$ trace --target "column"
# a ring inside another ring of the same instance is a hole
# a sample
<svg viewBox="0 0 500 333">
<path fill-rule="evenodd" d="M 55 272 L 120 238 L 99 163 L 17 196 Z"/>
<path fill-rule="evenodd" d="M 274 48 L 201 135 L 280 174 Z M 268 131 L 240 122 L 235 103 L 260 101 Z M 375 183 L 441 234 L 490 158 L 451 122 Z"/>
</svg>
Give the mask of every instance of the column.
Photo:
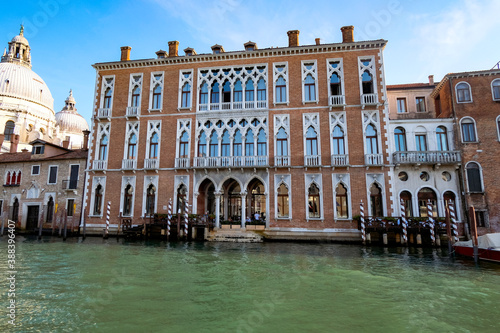
<svg viewBox="0 0 500 333">
<path fill-rule="evenodd" d="M 245 228 L 246 220 L 246 194 L 247 196 L 246 190 L 245 192 L 241 192 L 241 227 L 244 228 Z"/>
<path fill-rule="evenodd" d="M 218 228 L 220 228 L 220 198 L 221 194 L 220 192 L 216 192 L 215 194 L 216 200 L 216 210 L 215 215 L 216 215 L 215 219 L 216 219 L 215 223 L 215 227 Z"/>
</svg>

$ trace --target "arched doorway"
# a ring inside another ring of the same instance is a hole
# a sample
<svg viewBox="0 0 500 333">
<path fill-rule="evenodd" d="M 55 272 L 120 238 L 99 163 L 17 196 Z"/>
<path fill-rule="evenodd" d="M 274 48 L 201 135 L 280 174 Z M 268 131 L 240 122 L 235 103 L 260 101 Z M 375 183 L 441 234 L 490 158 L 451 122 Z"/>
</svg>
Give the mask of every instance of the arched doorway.
<svg viewBox="0 0 500 333">
<path fill-rule="evenodd" d="M 427 203 L 429 199 L 431 201 L 432 209 L 432 213 L 433 217 L 438 217 L 437 202 L 437 198 L 436 193 L 431 189 L 426 187 L 421 189 L 418 193 L 418 203 L 420 215 L 420 217 L 428 217 L 428 212 Z"/>
<path fill-rule="evenodd" d="M 446 191 L 443 195 L 443 197 L 445 209 L 449 209 L 449 205 L 450 199 L 455 209 L 455 216 L 458 220 L 458 212 L 456 198 L 454 193 L 450 191 Z"/>
<path fill-rule="evenodd" d="M 223 220 L 241 221 L 242 211 L 241 188 L 239 183 L 235 180 L 231 178 L 225 181 L 222 187 L 223 194 L 221 197 L 221 215 L 220 215 Z"/>
<path fill-rule="evenodd" d="M 249 215 L 252 220 L 259 219 L 257 220 L 265 221 L 267 216 L 266 201 L 266 196 L 264 184 L 258 179 L 254 178 L 249 184 L 247 188 L 247 202 L 250 209 L 246 210 L 247 215 Z"/>
<path fill-rule="evenodd" d="M 405 209 L 405 216 L 407 217 L 411 217 L 413 216 L 412 201 L 412 196 L 410 192 L 408 191 L 402 191 L 400 195 L 400 199 L 403 200 L 404 205 Z"/>
<path fill-rule="evenodd" d="M 207 214 L 212 215 L 216 215 L 216 206 L 215 187 L 214 183 L 208 179 L 206 179 L 198 186 L 198 192 L 199 194 L 197 198 L 197 214 L 202 215 Z"/>
<path fill-rule="evenodd" d="M 182 184 L 178 187 L 177 192 L 176 211 L 178 214 L 179 212 L 182 214 L 184 213 L 185 209 L 186 197 L 187 193 L 187 189 L 185 185 L 183 184 Z"/>
</svg>

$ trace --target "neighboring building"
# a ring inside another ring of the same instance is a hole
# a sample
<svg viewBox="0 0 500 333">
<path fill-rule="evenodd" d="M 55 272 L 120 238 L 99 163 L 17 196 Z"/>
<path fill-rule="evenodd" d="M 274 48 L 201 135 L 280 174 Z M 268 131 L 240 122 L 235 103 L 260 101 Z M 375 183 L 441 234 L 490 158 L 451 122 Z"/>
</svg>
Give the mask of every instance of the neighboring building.
<svg viewBox="0 0 500 333">
<path fill-rule="evenodd" d="M 23 149 L 31 150 L 29 142 L 38 139 L 60 145 L 69 138 L 69 145 L 73 148 L 81 148 L 83 140 L 82 130 L 88 130 L 88 123 L 74 110 L 74 99 L 72 103 L 71 116 L 59 114 L 69 112 L 68 105 L 56 116 L 53 109 L 53 98 L 47 85 L 31 68 L 31 51 L 28 41 L 23 35 L 23 27 L 19 34 L 13 38 L 4 52 L 0 64 L 0 134 L 0 153 L 9 152 L 17 152 Z M 68 122 L 72 125 L 67 128 L 68 118 L 73 118 Z M 77 123 L 78 130 L 73 126 Z M 72 95 L 68 98 L 71 103 Z"/>
<path fill-rule="evenodd" d="M 80 223 L 86 164 L 88 149 L 72 150 L 37 139 L 29 143 L 32 147 L 32 151 L 23 150 L 22 152 L 0 154 L 0 173 L 3 177 L 3 191 L 0 197 L 0 210 L 3 220 L 9 219 L 15 221 L 18 228 L 30 231 L 38 227 L 39 221 L 43 219 L 43 228 L 57 228 L 61 221 L 61 213 L 67 213 L 67 229 L 77 231 Z"/>
<path fill-rule="evenodd" d="M 288 31 L 289 47 L 259 49 L 254 42 L 244 43 L 245 51 L 225 52 L 221 45 L 213 45 L 211 54 L 198 54 L 191 48 L 186 48 L 184 57 L 178 55 L 178 41 L 169 42 L 169 52 L 157 51 L 157 59 L 130 60 L 130 47 L 122 47 L 121 61 L 94 64 L 97 74 L 95 107 L 92 120 L 91 148 L 89 152 L 89 182 L 86 191 L 85 215 L 89 229 L 101 232 L 105 221 L 106 202 L 111 201 L 111 225 L 117 226 L 119 216 L 131 217 L 134 224 L 141 224 L 151 213 L 166 213 L 169 199 L 173 200 L 174 212 L 183 207 L 187 198 L 190 212 L 203 214 L 207 212 L 216 216 L 216 224 L 229 219 L 241 221 L 243 226 L 247 216 L 264 218 L 269 230 L 292 231 L 310 230 L 331 231 L 360 237 L 353 216 L 358 215 L 360 202 L 364 202 L 366 215 L 389 216 L 394 214 L 395 204 L 390 175 L 386 97 L 383 55 L 386 40 L 354 42 L 352 27 L 342 27 L 343 42 L 329 44 L 299 45 L 299 31 Z"/>
<path fill-rule="evenodd" d="M 455 145 L 461 153 L 462 159 L 461 169 L 459 173 L 461 190 L 464 194 L 465 210 L 472 206 L 476 209 L 476 217 L 479 233 L 500 232 L 500 178 L 498 174 L 500 162 L 499 146 L 500 138 L 500 69 L 447 74 L 430 95 L 435 101 L 437 117 L 441 118 L 452 117 L 454 121 L 455 137 Z"/>
<path fill-rule="evenodd" d="M 445 209 L 451 199 L 455 204 L 458 221 L 462 220 L 463 212 L 459 178 L 460 152 L 456 150 L 454 128 L 454 120 L 450 117 L 436 118 L 434 102 L 430 95 L 436 86 L 431 75 L 428 83 L 418 83 L 394 85 L 387 85 L 390 118 L 389 125 L 391 135 L 390 146 L 394 168 L 394 191 L 398 200 L 403 199 L 406 210 L 406 215 L 412 217 L 428 217 L 427 202 L 430 198 L 433 207 L 433 215 L 442 217 L 446 216 Z"/>
</svg>

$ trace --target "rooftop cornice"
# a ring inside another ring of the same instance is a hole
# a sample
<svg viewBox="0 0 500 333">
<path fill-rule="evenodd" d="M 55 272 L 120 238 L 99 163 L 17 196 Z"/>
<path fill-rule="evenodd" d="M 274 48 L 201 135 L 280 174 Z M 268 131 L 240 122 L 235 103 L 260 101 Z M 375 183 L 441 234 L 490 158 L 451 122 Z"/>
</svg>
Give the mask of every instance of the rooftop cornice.
<svg viewBox="0 0 500 333">
<path fill-rule="evenodd" d="M 446 74 L 444 77 L 435 88 L 430 95 L 433 98 L 437 96 L 437 95 L 444 85 L 447 82 L 451 79 L 457 79 L 471 77 L 480 77 L 485 76 L 500 75 L 500 69 L 490 69 L 492 70 L 472 71 L 468 72 L 450 73 Z"/>
<path fill-rule="evenodd" d="M 367 41 L 348 43 L 339 43 L 315 45 L 307 45 L 295 47 L 287 47 L 259 49 L 252 51 L 238 51 L 226 52 L 218 54 L 201 54 L 189 56 L 181 56 L 156 59 L 147 59 L 101 63 L 96 63 L 91 66 L 97 70 L 112 70 L 169 65 L 174 65 L 186 63 L 195 63 L 219 61 L 231 60 L 250 59 L 268 57 L 273 57 L 287 55 L 298 55 L 345 51 L 355 51 L 359 50 L 384 48 L 388 44 L 386 40 L 381 39 L 379 40 Z"/>
</svg>

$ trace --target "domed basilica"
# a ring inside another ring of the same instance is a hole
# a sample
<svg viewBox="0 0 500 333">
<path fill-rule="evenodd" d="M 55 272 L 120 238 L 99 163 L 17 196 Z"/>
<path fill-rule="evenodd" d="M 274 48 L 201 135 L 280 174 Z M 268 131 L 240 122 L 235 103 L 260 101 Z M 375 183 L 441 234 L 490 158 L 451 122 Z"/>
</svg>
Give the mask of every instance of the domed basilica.
<svg viewBox="0 0 500 333">
<path fill-rule="evenodd" d="M 49 89 L 41 77 L 32 70 L 30 47 L 28 41 L 24 36 L 22 25 L 20 34 L 13 38 L 4 51 L 0 64 L 0 133 L 1 153 L 20 151 L 25 148 L 31 150 L 29 142 L 39 139 L 58 145 L 63 145 L 63 141 L 69 142 L 68 147 L 75 149 L 82 147 L 84 135 L 82 131 L 88 130 L 88 123 L 77 111 L 71 90 L 62 110 L 56 114 L 53 108 L 53 98 Z"/>
</svg>

